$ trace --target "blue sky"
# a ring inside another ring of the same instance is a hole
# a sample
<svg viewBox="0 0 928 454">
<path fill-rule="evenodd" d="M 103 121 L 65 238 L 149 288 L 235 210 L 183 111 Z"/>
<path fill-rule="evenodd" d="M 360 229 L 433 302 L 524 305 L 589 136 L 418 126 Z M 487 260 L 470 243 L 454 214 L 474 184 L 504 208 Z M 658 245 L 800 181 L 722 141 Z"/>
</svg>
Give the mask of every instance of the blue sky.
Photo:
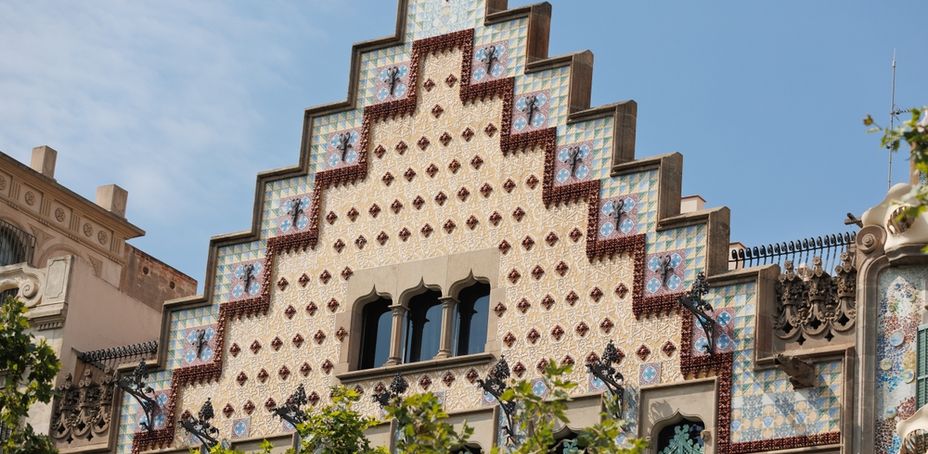
<svg viewBox="0 0 928 454">
<path fill-rule="evenodd" d="M 128 218 L 149 233 L 132 243 L 202 281 L 209 237 L 249 228 L 256 173 L 297 163 L 303 108 L 345 99 L 351 43 L 392 34 L 396 4 L 391 0 L 323 0 L 256 2 L 94 0 L 87 2 L 1 2 L 0 11 L 0 149 L 27 163 L 32 146 L 47 144 L 59 150 L 58 181 L 92 199 L 96 185 L 114 182 L 129 190 Z M 640 157 L 679 151 L 685 155 L 684 194 L 702 194 L 711 206 L 725 205 L 732 209 L 732 240 L 753 244 L 842 231 L 845 212 L 858 213 L 881 200 L 886 189 L 887 157 L 859 120 L 869 112 L 885 123 L 889 109 L 890 59 L 894 47 L 898 58 L 897 103 L 902 106 L 928 104 L 925 90 L 928 2 L 921 0 L 873 1 L 670 1 L 652 2 L 553 0 L 551 55 L 589 49 L 595 53 L 593 105 L 633 98 L 639 103 L 637 153 Z M 901 156 L 896 159 L 895 181 L 903 180 L 908 165 Z"/>
</svg>

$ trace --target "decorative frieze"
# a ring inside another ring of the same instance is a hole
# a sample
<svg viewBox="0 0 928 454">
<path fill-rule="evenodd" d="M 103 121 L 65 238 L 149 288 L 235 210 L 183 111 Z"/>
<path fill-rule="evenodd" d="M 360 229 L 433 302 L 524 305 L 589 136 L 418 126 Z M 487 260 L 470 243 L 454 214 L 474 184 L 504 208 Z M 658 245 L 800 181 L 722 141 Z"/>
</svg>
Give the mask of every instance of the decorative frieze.
<svg viewBox="0 0 928 454">
<path fill-rule="evenodd" d="M 836 335 L 849 332 L 854 326 L 856 318 L 856 279 L 857 271 L 848 252 L 841 254 L 841 262 L 836 268 L 834 277 L 822 269 L 822 258 L 817 256 L 813 258 L 813 265 L 811 269 L 803 266 L 796 270 L 792 261 L 785 261 L 785 273 L 781 274 L 776 286 L 776 292 L 778 304 L 774 326 L 776 335 L 781 339 L 795 341 L 800 345 L 810 338 L 822 338 L 830 342 Z"/>
</svg>

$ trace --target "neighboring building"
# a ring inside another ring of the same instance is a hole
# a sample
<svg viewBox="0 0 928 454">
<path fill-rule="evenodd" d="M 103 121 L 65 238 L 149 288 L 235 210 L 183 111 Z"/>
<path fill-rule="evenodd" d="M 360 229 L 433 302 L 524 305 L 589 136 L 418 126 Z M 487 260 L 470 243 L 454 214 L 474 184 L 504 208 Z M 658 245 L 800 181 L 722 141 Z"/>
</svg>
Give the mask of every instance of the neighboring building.
<svg viewBox="0 0 928 454">
<path fill-rule="evenodd" d="M 863 215 L 860 232 L 762 248 L 730 248 L 728 208 L 706 208 L 701 197 L 681 198 L 683 156 L 677 153 L 641 158 L 635 155 L 636 104 L 632 101 L 590 108 L 593 56 L 588 52 L 549 58 L 550 4 L 507 10 L 505 0 L 400 0 L 396 36 L 354 46 L 347 101 L 306 110 L 299 166 L 259 175 L 251 230 L 211 240 L 204 294 L 167 303 L 155 369 L 142 381 L 153 390 L 142 395 L 158 408 L 148 417 L 133 397 L 124 394 L 100 451 L 184 453 L 198 442 L 182 428 L 208 402 L 215 408 L 210 436 L 248 450 L 267 438 L 281 452 L 292 443 L 292 429 L 273 414 L 302 385 L 309 407 L 325 404 L 331 386 L 344 383 L 364 393 L 360 409 L 371 416 L 382 414 L 372 398 L 400 374 L 415 392 L 437 392 L 455 423 L 466 421 L 476 429 L 470 451 L 485 451 L 505 441 L 506 415 L 476 384 L 504 355 L 514 378 L 531 380 L 539 396 L 548 393 L 539 373 L 549 359 L 576 364 L 570 378 L 580 383 L 567 412 L 571 423 L 557 433 L 564 439 L 600 418 L 605 381 L 591 377 L 583 365 L 601 363 L 608 343 L 614 342 L 628 436 L 649 438 L 652 452 L 898 452 L 901 439 L 928 427 L 920 418 L 928 387 L 923 323 L 928 259 L 917 249 L 928 241 L 927 217 L 897 222 L 898 197 L 908 186 L 896 185 L 883 203 Z M 110 215 L 98 217 L 97 223 L 125 236 L 137 231 Z M 388 422 L 370 431 L 372 441 L 389 446 L 392 431 Z M 111 251 L 117 258 L 121 241 L 113 240 Z"/>
<path fill-rule="evenodd" d="M 30 167 L 0 152 L 0 235 L 0 291 L 25 302 L 34 335 L 47 341 L 61 360 L 61 371 L 57 381 L 64 391 L 70 382 L 73 390 L 54 413 L 50 405 L 37 405 L 31 409 L 29 421 L 37 431 L 51 434 L 63 447 L 84 445 L 86 440 L 107 432 L 105 424 L 84 430 L 77 427 L 91 420 L 101 425 L 104 417 L 94 419 L 88 412 L 98 404 L 95 394 L 85 396 L 87 390 L 104 381 L 104 369 L 124 359 L 153 356 L 159 334 L 163 301 L 195 294 L 197 284 L 195 280 L 126 243 L 129 239 L 142 236 L 144 232 L 125 219 L 127 192 L 114 184 L 98 187 L 95 204 L 70 190 L 54 180 L 57 152 L 49 146 L 34 148 Z"/>
</svg>

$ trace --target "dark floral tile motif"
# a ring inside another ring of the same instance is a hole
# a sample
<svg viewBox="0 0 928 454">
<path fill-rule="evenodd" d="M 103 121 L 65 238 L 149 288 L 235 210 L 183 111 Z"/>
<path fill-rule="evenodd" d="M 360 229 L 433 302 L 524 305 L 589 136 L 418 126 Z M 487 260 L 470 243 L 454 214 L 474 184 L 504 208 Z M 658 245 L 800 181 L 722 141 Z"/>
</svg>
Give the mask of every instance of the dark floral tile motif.
<svg viewBox="0 0 928 454">
<path fill-rule="evenodd" d="M 409 62 L 403 62 L 384 66 L 376 69 L 375 95 L 377 102 L 384 102 L 404 98 L 407 94 L 409 90 Z"/>
<path fill-rule="evenodd" d="M 232 301 L 244 299 L 255 298 L 260 295 L 263 276 L 263 261 L 259 260 L 243 262 L 231 266 L 229 294 L 228 300 Z"/>
<path fill-rule="evenodd" d="M 554 185 L 558 186 L 576 183 L 589 180 L 592 174 L 592 151 L 593 147 L 592 142 L 586 142 L 564 145 L 558 148 L 555 156 L 554 171 Z"/>
<path fill-rule="evenodd" d="M 183 346 L 181 350 L 181 358 L 183 367 L 209 363 L 213 361 L 216 351 L 218 338 L 216 324 L 205 325 L 187 328 L 183 330 Z"/>
<path fill-rule="evenodd" d="M 602 199 L 600 202 L 600 208 L 598 214 L 598 235 L 600 239 L 605 239 L 616 238 L 633 235 L 638 233 L 638 209 L 640 201 L 638 194 L 629 194 L 616 197 Z"/>
<path fill-rule="evenodd" d="M 712 316 L 716 320 L 718 327 L 715 342 L 715 352 L 720 353 L 733 352 L 735 345 L 734 338 L 735 312 L 734 308 L 728 307 L 715 308 Z M 708 339 L 706 334 L 699 323 L 693 323 L 693 337 L 692 346 L 694 355 L 705 355 L 708 347 Z"/>
<path fill-rule="evenodd" d="M 664 251 L 648 255 L 645 262 L 646 266 L 645 275 L 645 288 L 646 296 L 655 296 L 680 292 L 687 290 L 684 281 L 687 251 L 683 249 L 678 250 Z"/>
<path fill-rule="evenodd" d="M 356 129 L 350 129 L 333 133 L 329 135 L 328 142 L 324 145 L 326 169 L 331 169 L 344 167 L 357 164 L 360 156 L 360 132 Z"/>
<path fill-rule="evenodd" d="M 472 66 L 473 70 L 471 76 L 472 81 L 476 83 L 485 82 L 503 77 L 507 74 L 507 70 L 509 65 L 508 54 L 508 50 L 505 40 L 484 45 L 476 46 Z"/>
<path fill-rule="evenodd" d="M 277 215 L 276 225 L 278 226 L 278 235 L 297 233 L 306 230 L 310 223 L 309 216 L 313 194 L 307 193 L 282 198 L 276 211 Z"/>
<path fill-rule="evenodd" d="M 550 104 L 550 94 L 545 90 L 519 95 L 513 105 L 512 118 L 512 127 L 514 133 L 522 133 L 544 128 L 547 124 Z"/>
</svg>

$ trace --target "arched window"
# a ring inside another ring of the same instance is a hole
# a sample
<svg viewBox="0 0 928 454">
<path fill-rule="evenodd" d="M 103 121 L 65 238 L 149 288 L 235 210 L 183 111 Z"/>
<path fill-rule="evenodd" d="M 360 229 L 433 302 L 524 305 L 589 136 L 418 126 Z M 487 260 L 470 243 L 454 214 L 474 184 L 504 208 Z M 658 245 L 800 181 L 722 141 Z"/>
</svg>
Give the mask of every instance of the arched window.
<svg viewBox="0 0 928 454">
<path fill-rule="evenodd" d="M 699 419 L 692 419 L 684 418 L 675 424 L 669 425 L 660 430 L 657 439 L 657 454 L 700 454 L 704 452 L 704 442 L 702 437 L 702 433 L 705 428 L 704 424 Z"/>
<path fill-rule="evenodd" d="M 580 452 L 578 441 L 578 434 L 566 427 L 559 432 L 555 434 L 555 442 L 552 449 L 549 449 L 548 453 L 565 454 Z"/>
<path fill-rule="evenodd" d="M 392 316 L 390 308 L 391 300 L 386 298 L 381 298 L 365 305 L 362 310 L 362 343 L 359 364 L 359 369 L 367 369 L 382 366 L 388 359 L 391 340 Z"/>
<path fill-rule="evenodd" d="M 457 447 L 451 449 L 451 454 L 480 454 L 484 451 L 478 446 L 469 444 L 468 445 Z"/>
<path fill-rule="evenodd" d="M 455 316 L 455 339 L 454 343 L 455 355 L 463 355 L 484 352 L 487 336 L 490 290 L 489 284 L 478 283 L 464 289 L 459 293 L 457 309 Z"/>
<path fill-rule="evenodd" d="M 440 300 L 441 292 L 433 290 L 427 290 L 426 292 L 412 297 L 409 303 L 407 315 L 405 351 L 404 362 L 409 363 L 432 359 L 439 352 L 441 339 L 442 306 Z"/>
</svg>

